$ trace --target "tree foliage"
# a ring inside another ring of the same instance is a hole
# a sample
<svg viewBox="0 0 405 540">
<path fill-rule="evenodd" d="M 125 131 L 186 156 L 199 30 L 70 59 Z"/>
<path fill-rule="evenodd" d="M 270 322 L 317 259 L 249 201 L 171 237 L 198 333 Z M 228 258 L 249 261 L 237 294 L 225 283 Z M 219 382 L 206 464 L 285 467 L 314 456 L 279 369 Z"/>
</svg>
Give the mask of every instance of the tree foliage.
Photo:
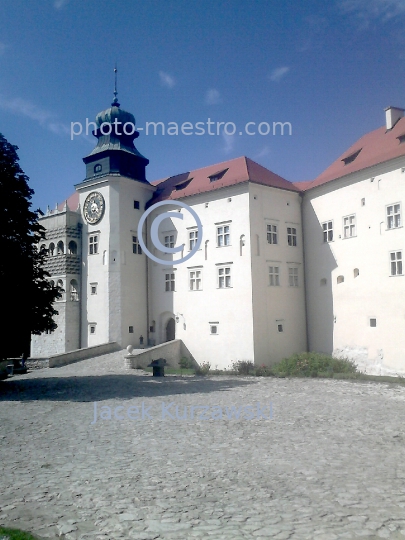
<svg viewBox="0 0 405 540">
<path fill-rule="evenodd" d="M 31 199 L 34 192 L 28 185 L 29 178 L 25 175 L 18 162 L 17 146 L 11 145 L 0 133 L 0 279 L 2 294 L 2 317 L 0 337 L 0 359 L 19 355 L 26 350 L 26 343 L 31 333 L 37 334 L 57 328 L 53 318 L 57 313 L 53 306 L 54 301 L 62 295 L 59 287 L 52 286 L 46 278 L 51 276 L 42 268 L 47 252 L 43 249 L 39 249 L 39 242 L 45 238 L 45 229 L 39 224 L 37 213 L 31 210 Z"/>
</svg>

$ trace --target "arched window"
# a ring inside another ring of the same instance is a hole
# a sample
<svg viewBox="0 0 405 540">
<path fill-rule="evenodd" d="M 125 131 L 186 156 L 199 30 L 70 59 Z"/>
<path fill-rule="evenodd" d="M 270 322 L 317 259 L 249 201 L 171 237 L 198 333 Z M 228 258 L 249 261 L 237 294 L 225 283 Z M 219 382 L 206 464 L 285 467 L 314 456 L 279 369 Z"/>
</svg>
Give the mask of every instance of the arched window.
<svg viewBox="0 0 405 540">
<path fill-rule="evenodd" d="M 40 247 L 40 251 L 43 252 L 46 250 L 46 245 L 44 244 L 43 243 Z"/>
<path fill-rule="evenodd" d="M 52 288 L 53 286 L 54 288 L 55 283 L 54 280 L 50 280 L 50 282 L 49 282 Z"/>
<path fill-rule="evenodd" d="M 94 167 L 94 173 L 97 174 L 101 172 L 102 170 L 102 165 L 100 164 L 96 164 Z"/>
<path fill-rule="evenodd" d="M 359 275 L 359 269 L 357 268 L 355 268 L 353 272 L 354 272 L 354 278 L 358 277 Z"/>
<path fill-rule="evenodd" d="M 75 241 L 70 241 L 68 245 L 68 253 L 74 255 L 78 254 L 77 253 L 77 245 Z"/>
<path fill-rule="evenodd" d="M 49 248 L 49 255 L 52 256 L 54 255 L 55 251 L 55 245 L 52 241 L 52 243 L 50 243 Z"/>
<path fill-rule="evenodd" d="M 65 289 L 64 288 L 63 283 L 63 282 L 60 278 L 57 282 L 57 286 L 61 288 L 61 289 Z M 60 297 L 59 300 L 62 301 L 64 300 L 64 293 L 65 291 L 63 290 L 62 293 L 61 299 Z"/>
<path fill-rule="evenodd" d="M 64 243 L 61 241 L 59 241 L 57 245 L 57 255 L 60 255 L 64 254 Z"/>
<path fill-rule="evenodd" d="M 344 282 L 344 277 L 345 276 L 341 275 L 337 277 L 337 283 L 339 284 Z"/>
<path fill-rule="evenodd" d="M 70 282 L 70 300 L 73 301 L 79 301 L 79 297 L 78 284 L 76 280 L 74 279 L 73 278 Z"/>
</svg>

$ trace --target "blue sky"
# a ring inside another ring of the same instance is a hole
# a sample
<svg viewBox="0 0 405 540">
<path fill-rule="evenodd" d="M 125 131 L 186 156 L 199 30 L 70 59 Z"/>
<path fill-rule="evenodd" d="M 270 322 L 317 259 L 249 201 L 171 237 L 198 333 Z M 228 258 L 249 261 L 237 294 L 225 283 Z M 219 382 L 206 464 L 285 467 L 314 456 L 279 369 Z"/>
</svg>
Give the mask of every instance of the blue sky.
<svg viewBox="0 0 405 540">
<path fill-rule="evenodd" d="M 110 105 L 114 86 L 114 62 L 118 62 L 118 96 L 122 107 L 135 115 L 138 127 L 144 127 L 147 121 L 176 122 L 232 122 L 238 127 L 235 136 L 142 135 L 136 140 L 138 150 L 151 160 L 146 172 L 150 181 L 245 155 L 291 181 L 312 180 L 360 136 L 385 124 L 384 109 L 388 105 L 405 106 L 405 0 L 232 0 L 151 0 L 145 1 L 75 0 L 3 0 L 0 5 L 0 132 L 12 143 L 18 145 L 21 164 L 36 192 L 32 204 L 43 209 L 67 198 L 74 190 L 73 186 L 84 179 L 83 157 L 93 149 L 96 140 L 90 135 L 70 138 L 70 123 L 94 120 L 96 114 Z M 245 123 L 291 122 L 293 135 L 239 135 Z"/>
</svg>

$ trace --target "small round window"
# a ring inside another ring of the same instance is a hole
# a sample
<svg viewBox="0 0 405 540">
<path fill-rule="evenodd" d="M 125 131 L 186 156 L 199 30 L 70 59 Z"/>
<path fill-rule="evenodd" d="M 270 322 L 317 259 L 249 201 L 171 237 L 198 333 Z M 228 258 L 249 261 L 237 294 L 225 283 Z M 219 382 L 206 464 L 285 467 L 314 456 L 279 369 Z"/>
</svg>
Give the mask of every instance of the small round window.
<svg viewBox="0 0 405 540">
<path fill-rule="evenodd" d="M 102 170 L 102 165 L 100 164 L 96 164 L 94 167 L 94 173 L 100 173 Z"/>
</svg>

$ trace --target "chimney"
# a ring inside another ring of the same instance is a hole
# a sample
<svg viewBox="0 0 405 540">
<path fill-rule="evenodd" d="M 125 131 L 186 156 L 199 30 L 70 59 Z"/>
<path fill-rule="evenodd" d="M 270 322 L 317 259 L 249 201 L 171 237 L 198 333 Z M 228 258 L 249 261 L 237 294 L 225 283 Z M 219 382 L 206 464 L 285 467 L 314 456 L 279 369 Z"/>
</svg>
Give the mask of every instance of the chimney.
<svg viewBox="0 0 405 540">
<path fill-rule="evenodd" d="M 395 107 L 390 106 L 385 109 L 386 117 L 386 128 L 387 130 L 391 130 L 395 125 L 398 121 L 398 120 L 404 116 L 404 110 L 403 108 Z"/>
</svg>

